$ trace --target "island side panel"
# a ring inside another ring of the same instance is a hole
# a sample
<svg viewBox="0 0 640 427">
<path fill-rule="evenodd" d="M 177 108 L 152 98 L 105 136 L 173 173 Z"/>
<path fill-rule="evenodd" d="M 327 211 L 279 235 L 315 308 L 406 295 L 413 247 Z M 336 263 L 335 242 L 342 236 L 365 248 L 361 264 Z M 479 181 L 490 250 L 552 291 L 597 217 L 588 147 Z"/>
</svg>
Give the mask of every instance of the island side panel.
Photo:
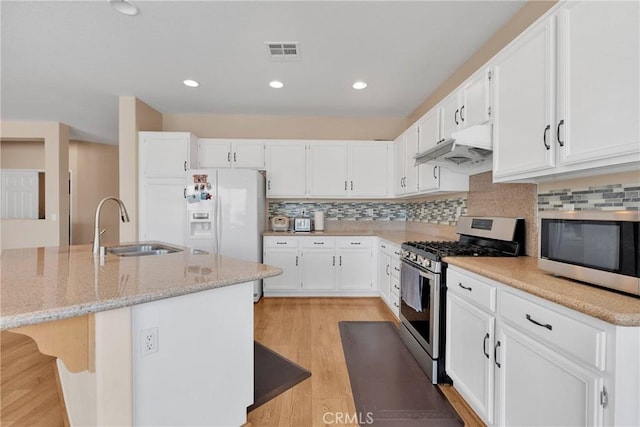
<svg viewBox="0 0 640 427">
<path fill-rule="evenodd" d="M 133 307 L 133 377 L 134 425 L 243 425 L 246 421 L 246 408 L 253 403 L 253 284 L 249 282 L 158 301 Z M 151 329 L 156 331 L 156 352 L 145 352 L 146 337 Z"/>
</svg>

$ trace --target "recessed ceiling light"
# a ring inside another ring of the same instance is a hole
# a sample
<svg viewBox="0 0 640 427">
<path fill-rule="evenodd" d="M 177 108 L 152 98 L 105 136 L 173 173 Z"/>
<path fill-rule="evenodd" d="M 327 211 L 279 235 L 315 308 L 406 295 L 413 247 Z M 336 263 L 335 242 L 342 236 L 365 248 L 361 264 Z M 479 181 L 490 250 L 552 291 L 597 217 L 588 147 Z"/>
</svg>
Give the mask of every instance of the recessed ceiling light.
<svg viewBox="0 0 640 427">
<path fill-rule="evenodd" d="M 367 83 L 362 81 L 356 81 L 352 86 L 354 89 L 359 90 L 363 89 L 367 87 Z"/>
<path fill-rule="evenodd" d="M 127 0 L 109 0 L 109 4 L 117 11 L 123 14 L 130 16 L 134 16 L 138 14 L 139 10 L 137 6 L 131 2 Z"/>
<path fill-rule="evenodd" d="M 183 83 L 185 86 L 192 87 L 198 87 L 199 85 L 199 83 L 197 81 L 189 79 L 185 80 L 184 79 Z"/>
<path fill-rule="evenodd" d="M 284 84 L 281 82 L 276 80 L 269 82 L 269 86 L 273 88 L 280 89 L 278 88 L 283 88 Z"/>
</svg>

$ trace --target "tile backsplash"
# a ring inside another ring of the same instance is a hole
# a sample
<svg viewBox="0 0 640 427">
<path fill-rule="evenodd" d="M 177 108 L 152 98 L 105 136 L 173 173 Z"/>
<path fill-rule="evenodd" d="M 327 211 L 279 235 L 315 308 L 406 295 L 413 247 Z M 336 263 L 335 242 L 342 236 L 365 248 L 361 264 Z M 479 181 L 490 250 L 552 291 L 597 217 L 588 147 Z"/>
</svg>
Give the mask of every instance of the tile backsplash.
<svg viewBox="0 0 640 427">
<path fill-rule="evenodd" d="M 626 183 L 570 188 L 548 189 L 543 192 L 538 193 L 537 202 L 539 211 L 559 210 L 563 209 L 570 210 L 640 210 L 640 186 L 638 182 L 634 183 Z"/>
<path fill-rule="evenodd" d="M 412 221 L 450 225 L 455 225 L 458 212 L 463 215 L 467 213 L 466 197 L 447 199 L 432 201 L 397 201 L 352 202 L 332 201 L 328 202 L 296 201 L 269 201 L 269 218 L 278 215 L 284 215 L 290 217 L 296 217 L 304 215 L 312 217 L 315 211 L 324 211 L 326 220 L 365 221 Z"/>
</svg>

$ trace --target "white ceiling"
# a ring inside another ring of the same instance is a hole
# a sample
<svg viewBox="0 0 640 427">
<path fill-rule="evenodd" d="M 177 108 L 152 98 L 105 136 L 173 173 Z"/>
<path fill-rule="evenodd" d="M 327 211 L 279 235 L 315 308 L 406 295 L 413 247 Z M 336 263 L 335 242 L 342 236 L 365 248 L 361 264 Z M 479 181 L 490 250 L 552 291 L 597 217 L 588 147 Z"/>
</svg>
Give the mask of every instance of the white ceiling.
<svg viewBox="0 0 640 427">
<path fill-rule="evenodd" d="M 134 95 L 164 114 L 190 113 L 378 117 L 406 117 L 523 5 L 524 1 L 236 1 L 135 1 L 142 12 L 133 18 L 113 11 L 106 0 L 67 1 L 1 1 L 1 116 L 3 120 L 56 120 L 70 125 L 72 139 L 117 144 L 119 95 Z M 300 61 L 276 63 L 267 56 L 266 42 L 295 41 L 300 43 Z M 350 87 L 355 80 L 365 80 L 370 86 L 357 92 Z M 186 88 L 181 82 L 189 77 L 201 83 L 198 89 Z M 285 87 L 277 91 L 267 85 L 273 79 L 283 80 Z"/>
</svg>

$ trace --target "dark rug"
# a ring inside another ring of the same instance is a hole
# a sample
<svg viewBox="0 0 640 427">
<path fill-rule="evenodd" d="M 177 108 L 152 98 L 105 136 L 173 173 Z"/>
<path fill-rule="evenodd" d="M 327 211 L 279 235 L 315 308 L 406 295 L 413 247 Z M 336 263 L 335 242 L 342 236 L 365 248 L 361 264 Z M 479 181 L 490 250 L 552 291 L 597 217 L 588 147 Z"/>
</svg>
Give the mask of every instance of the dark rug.
<svg viewBox="0 0 640 427">
<path fill-rule="evenodd" d="M 464 425 L 453 408 L 437 387 L 432 384 L 401 340 L 396 327 L 390 322 L 342 322 L 338 323 L 353 394 L 357 411 L 361 425 L 398 427 L 429 426 L 460 426 Z"/>
<path fill-rule="evenodd" d="M 280 355 L 272 350 L 259 343 L 254 340 L 254 403 L 247 408 L 247 413 L 258 407 L 307 378 L 311 376 L 310 372 Z"/>
</svg>

